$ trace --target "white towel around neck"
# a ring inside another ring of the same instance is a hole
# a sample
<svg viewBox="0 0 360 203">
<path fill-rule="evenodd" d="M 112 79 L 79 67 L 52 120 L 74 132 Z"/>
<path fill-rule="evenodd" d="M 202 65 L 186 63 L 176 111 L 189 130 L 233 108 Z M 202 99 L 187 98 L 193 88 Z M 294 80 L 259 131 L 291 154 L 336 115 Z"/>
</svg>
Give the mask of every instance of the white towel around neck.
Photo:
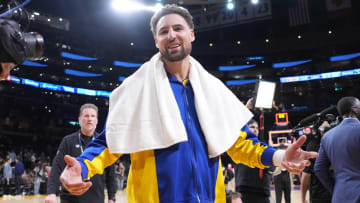
<svg viewBox="0 0 360 203">
<path fill-rule="evenodd" d="M 147 62 L 140 67 L 135 73 L 130 76 L 117 88 L 112 92 L 110 97 L 109 112 L 106 127 L 106 138 L 108 147 L 111 153 L 132 153 L 147 150 L 166 148 L 180 142 L 187 142 L 187 134 L 173 93 L 170 85 L 169 80 L 159 53 L 157 53 Z M 207 72 L 194 58 L 190 57 L 190 67 L 189 80 L 193 89 L 194 93 L 195 106 L 198 118 L 207 144 L 209 157 L 212 158 L 221 154 L 231 147 L 236 141 L 240 134 L 240 129 L 251 119 L 252 114 L 222 82 Z"/>
</svg>

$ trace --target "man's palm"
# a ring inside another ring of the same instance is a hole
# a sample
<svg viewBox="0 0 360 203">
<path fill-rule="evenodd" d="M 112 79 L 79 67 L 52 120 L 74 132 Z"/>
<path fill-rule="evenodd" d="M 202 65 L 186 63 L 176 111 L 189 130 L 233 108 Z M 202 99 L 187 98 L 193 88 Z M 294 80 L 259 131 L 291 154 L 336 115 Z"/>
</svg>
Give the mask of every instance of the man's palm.
<svg viewBox="0 0 360 203">
<path fill-rule="evenodd" d="M 300 147 L 304 144 L 306 140 L 306 136 L 301 136 L 298 140 L 287 149 L 284 158 L 282 162 L 282 166 L 290 172 L 296 174 L 300 174 L 300 173 L 305 167 L 306 166 L 310 165 L 310 163 L 309 159 L 318 157 L 318 153 L 314 152 L 309 152 L 303 151 Z"/>
<path fill-rule="evenodd" d="M 67 154 L 64 158 L 64 159 L 67 165 L 60 177 L 60 180 L 64 187 L 72 194 L 77 195 L 81 195 L 87 191 L 92 185 L 92 183 L 90 182 L 83 182 L 82 180 L 80 163 L 74 158 L 68 155 Z"/>
</svg>

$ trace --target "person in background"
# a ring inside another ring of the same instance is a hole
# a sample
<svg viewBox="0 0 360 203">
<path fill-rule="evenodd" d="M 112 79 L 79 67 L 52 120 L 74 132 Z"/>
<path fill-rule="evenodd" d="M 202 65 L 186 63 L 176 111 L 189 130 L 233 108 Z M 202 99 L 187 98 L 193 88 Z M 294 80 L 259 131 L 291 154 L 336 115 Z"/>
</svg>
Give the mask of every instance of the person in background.
<svg viewBox="0 0 360 203">
<path fill-rule="evenodd" d="M 124 188 L 124 183 L 125 177 L 124 179 L 125 173 L 125 167 L 122 161 L 119 160 L 119 162 L 116 166 L 115 164 L 115 172 L 117 176 L 118 185 L 118 189 L 121 190 L 125 189 Z"/>
<path fill-rule="evenodd" d="M 290 203 L 291 201 L 291 181 L 289 172 L 284 168 L 278 167 L 277 166 L 273 174 L 275 189 L 275 195 L 276 203 L 281 203 L 282 201 L 282 195 L 284 192 L 285 202 L 286 203 Z M 280 150 L 284 150 L 288 147 L 284 145 L 280 145 L 279 148 Z"/>
<path fill-rule="evenodd" d="M 3 170 L 3 176 L 5 180 L 4 189 L 4 194 L 7 195 L 8 195 L 10 191 L 9 192 L 10 181 L 12 177 L 12 170 L 11 163 L 11 159 L 8 155 L 6 158 L 6 160 Z"/>
<path fill-rule="evenodd" d="M 62 171 L 66 166 L 64 159 L 65 154 L 69 154 L 73 156 L 79 156 L 90 142 L 97 136 L 96 129 L 98 121 L 98 109 L 96 105 L 92 104 L 85 104 L 80 107 L 79 118 L 80 130 L 64 137 L 53 160 L 52 168 L 47 186 L 47 195 L 45 199 L 45 203 L 53 203 L 57 202 L 56 194 L 60 185 L 59 178 Z M 116 180 L 114 166 L 112 165 L 106 169 L 104 175 L 97 175 L 91 178 L 94 186 L 87 192 L 80 196 L 71 195 L 66 189 L 62 188 L 60 195 L 61 203 L 95 203 L 104 202 L 105 197 L 104 192 L 104 179 L 106 175 L 106 182 L 108 193 L 108 203 L 115 203 L 116 184 Z"/>
<path fill-rule="evenodd" d="M 8 154 L 11 160 L 11 166 L 14 166 L 15 164 L 16 153 L 15 153 L 14 149 L 10 149 L 10 152 L 9 150 Z"/>
<path fill-rule="evenodd" d="M 301 178 L 301 202 L 304 203 L 309 203 L 306 199 L 306 194 L 308 189 L 309 189 L 310 196 L 309 194 L 310 199 L 310 203 L 331 203 L 331 195 L 329 191 L 325 188 L 316 176 L 314 170 L 315 159 L 311 159 L 311 165 L 306 167 L 303 171 Z M 308 141 L 310 141 L 307 145 L 306 150 L 309 151 L 318 151 L 320 147 L 320 140 L 321 138 L 324 134 L 330 127 L 329 123 L 325 120 L 319 127 L 319 137 L 315 136 L 312 136 L 314 137 Z"/>
<path fill-rule="evenodd" d="M 14 172 L 15 176 L 16 194 L 21 194 L 21 185 L 23 184 L 23 180 L 22 179 L 25 171 L 24 166 L 24 165 L 20 159 L 19 155 L 18 157 L 17 155 L 15 158 L 15 168 Z"/>
<path fill-rule="evenodd" d="M 229 193 L 235 192 L 235 188 L 234 175 L 234 168 L 233 170 L 232 166 L 230 162 L 227 167 L 223 169 L 224 178 L 224 182 L 226 187 L 225 190 L 226 190 L 226 194 L 231 194 Z"/>
<path fill-rule="evenodd" d="M 241 164 L 237 164 L 234 166 L 235 170 L 235 174 L 236 192 L 239 192 L 241 194 L 241 198 L 243 203 L 252 203 L 257 202 L 266 203 L 270 203 L 270 188 L 271 176 L 270 169 L 265 169 L 251 168 L 245 165 Z M 257 122 L 252 118 L 248 123 L 249 128 L 257 137 L 259 133 L 259 127 Z"/>
<path fill-rule="evenodd" d="M 33 169 L 34 177 L 34 189 L 33 193 L 36 195 L 39 194 L 40 190 L 41 178 L 40 174 L 41 168 L 41 161 L 37 160 L 35 165 Z"/>
<path fill-rule="evenodd" d="M 48 161 L 44 160 L 45 161 L 41 163 L 41 168 L 39 174 L 40 178 L 39 193 L 42 194 L 46 194 L 46 189 L 48 181 L 51 168 L 50 163 Z"/>
<path fill-rule="evenodd" d="M 337 203 L 348 203 L 360 202 L 360 145 L 360 124 L 359 120 L 360 116 L 360 102 L 358 98 L 350 96 L 348 97 L 344 97 L 339 100 L 337 104 L 337 108 L 339 115 L 343 117 L 343 121 L 338 125 L 325 133 L 320 143 L 319 156 L 315 162 L 315 174 L 322 183 L 332 194 L 332 202 Z M 331 168 L 333 168 L 333 174 L 331 169 Z"/>
</svg>

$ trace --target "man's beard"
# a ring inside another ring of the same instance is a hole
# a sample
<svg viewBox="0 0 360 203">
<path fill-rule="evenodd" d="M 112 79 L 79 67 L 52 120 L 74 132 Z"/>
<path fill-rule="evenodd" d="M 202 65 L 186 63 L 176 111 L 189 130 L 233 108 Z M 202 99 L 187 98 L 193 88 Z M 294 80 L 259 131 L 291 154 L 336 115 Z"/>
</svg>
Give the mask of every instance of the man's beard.
<svg viewBox="0 0 360 203">
<path fill-rule="evenodd" d="M 162 57 L 171 62 L 173 62 L 180 61 L 184 59 L 190 54 L 192 49 L 191 44 L 190 47 L 186 49 L 182 46 L 181 47 L 180 53 L 178 53 L 174 55 L 170 54 L 168 49 L 166 49 L 165 51 L 161 51 L 160 49 L 160 52 L 162 56 Z"/>
</svg>

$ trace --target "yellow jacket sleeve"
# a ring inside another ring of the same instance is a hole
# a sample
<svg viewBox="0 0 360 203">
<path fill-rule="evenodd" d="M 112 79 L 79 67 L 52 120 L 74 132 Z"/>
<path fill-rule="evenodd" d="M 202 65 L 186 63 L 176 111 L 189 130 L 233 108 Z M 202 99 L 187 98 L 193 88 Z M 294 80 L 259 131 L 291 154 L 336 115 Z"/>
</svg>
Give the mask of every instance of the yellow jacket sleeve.
<svg viewBox="0 0 360 203">
<path fill-rule="evenodd" d="M 263 143 L 258 140 L 257 136 L 250 131 L 246 124 L 240 132 L 240 136 L 233 146 L 227 151 L 228 154 L 232 159 L 235 163 L 241 163 L 246 165 L 250 167 L 265 168 L 269 166 L 273 166 L 272 157 L 276 150 L 274 148 Z"/>
</svg>

